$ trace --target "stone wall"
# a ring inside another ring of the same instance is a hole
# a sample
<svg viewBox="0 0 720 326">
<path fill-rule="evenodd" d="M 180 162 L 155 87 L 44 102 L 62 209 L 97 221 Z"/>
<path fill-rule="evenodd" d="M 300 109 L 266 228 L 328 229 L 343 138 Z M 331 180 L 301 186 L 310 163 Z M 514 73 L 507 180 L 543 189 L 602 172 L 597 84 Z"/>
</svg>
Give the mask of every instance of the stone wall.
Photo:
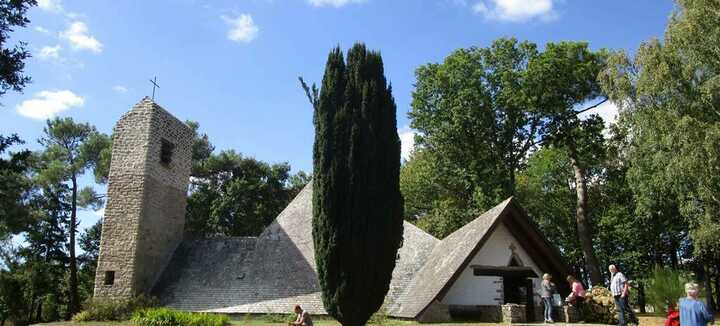
<svg viewBox="0 0 720 326">
<path fill-rule="evenodd" d="M 527 320 L 527 314 L 525 305 L 513 304 L 503 304 L 502 307 L 503 323 L 525 323 Z"/>
<path fill-rule="evenodd" d="M 475 322 L 502 322 L 503 318 L 501 305 L 450 305 L 449 310 L 453 320 L 469 320 Z"/>
<path fill-rule="evenodd" d="M 98 265 L 95 282 L 95 297 L 126 297 L 149 292 L 167 264 L 183 236 L 186 195 L 190 172 L 193 135 L 192 130 L 186 125 L 146 97 L 121 118 L 116 125 L 113 134 L 113 145 L 108 188 L 108 200 L 105 212 Z M 171 153 L 169 162 L 161 162 L 160 155 L 164 142 Z"/>
</svg>

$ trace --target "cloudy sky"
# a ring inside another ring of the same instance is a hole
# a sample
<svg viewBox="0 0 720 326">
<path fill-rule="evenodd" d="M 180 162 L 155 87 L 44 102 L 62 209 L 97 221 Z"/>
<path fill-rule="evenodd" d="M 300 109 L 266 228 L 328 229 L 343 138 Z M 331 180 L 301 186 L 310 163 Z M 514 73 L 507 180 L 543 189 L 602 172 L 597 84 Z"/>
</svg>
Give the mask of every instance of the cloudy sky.
<svg viewBox="0 0 720 326">
<path fill-rule="evenodd" d="M 34 55 L 27 63 L 26 71 L 34 80 L 22 94 L 9 93 L 0 99 L 0 134 L 18 133 L 34 149 L 47 117 L 66 116 L 96 125 L 102 132 L 110 133 L 116 120 L 135 103 L 153 91 L 149 79 L 158 77 L 157 102 L 180 118 L 198 121 L 218 149 L 233 149 L 269 162 L 289 162 L 295 170 L 311 170 L 312 110 L 296 80 L 299 75 L 310 81 L 320 81 L 328 51 L 338 44 L 345 50 L 356 41 L 363 41 L 371 48 L 381 51 L 398 106 L 398 126 L 404 143 L 403 154 L 409 153 L 412 134 L 407 117 L 416 68 L 423 64 L 440 61 L 454 49 L 473 46 L 488 46 L 495 38 L 511 36 L 541 44 L 564 40 L 587 40 L 593 48 L 620 48 L 634 52 L 641 41 L 661 36 L 673 5 L 670 0 L 355 0 L 171 0 L 161 1 L 63 0 L 38 0 L 39 6 L 30 11 L 30 27 L 15 32 L 11 41 L 24 40 Z M 596 110 L 606 118 L 614 117 L 613 106 L 607 103 Z M 82 226 L 90 225 L 97 218 L 87 211 Z"/>
</svg>

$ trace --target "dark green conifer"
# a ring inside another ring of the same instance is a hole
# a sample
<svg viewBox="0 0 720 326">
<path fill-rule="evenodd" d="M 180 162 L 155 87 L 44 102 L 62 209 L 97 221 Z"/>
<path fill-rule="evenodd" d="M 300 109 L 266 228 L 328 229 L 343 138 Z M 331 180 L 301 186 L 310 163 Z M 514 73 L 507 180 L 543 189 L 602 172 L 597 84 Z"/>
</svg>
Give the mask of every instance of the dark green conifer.
<svg viewBox="0 0 720 326">
<path fill-rule="evenodd" d="M 346 326 L 363 325 L 381 306 L 387 293 L 398 250 L 402 243 L 403 203 L 399 188 L 400 146 L 396 123 L 396 106 L 384 74 L 382 58 L 378 52 L 367 51 L 363 44 L 357 44 L 348 52 L 346 65 L 340 48 L 336 48 L 329 55 L 319 95 L 312 101 L 315 107 L 314 118 L 315 127 L 313 197 L 313 234 L 316 260 L 324 305 L 327 312 Z"/>
</svg>

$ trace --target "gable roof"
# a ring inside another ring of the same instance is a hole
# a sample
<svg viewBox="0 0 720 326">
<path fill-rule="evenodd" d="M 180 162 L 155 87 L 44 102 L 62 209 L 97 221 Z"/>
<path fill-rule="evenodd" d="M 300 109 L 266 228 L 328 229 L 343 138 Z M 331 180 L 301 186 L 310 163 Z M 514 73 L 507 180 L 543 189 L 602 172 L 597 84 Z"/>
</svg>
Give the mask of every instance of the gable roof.
<svg viewBox="0 0 720 326">
<path fill-rule="evenodd" d="M 527 216 L 511 197 L 491 209 L 445 238 L 434 248 L 426 263 L 417 273 L 405 290 L 392 305 L 389 310 L 390 315 L 406 318 L 417 318 L 435 299 L 440 300 L 501 222 L 506 224 L 515 238 L 531 241 L 532 245 L 523 245 L 524 250 L 537 246 L 534 250 L 528 250 L 528 254 L 535 260 L 541 261 L 537 266 L 544 270 L 562 275 L 567 274 L 567 268 L 562 261 L 558 251 L 554 249 L 534 226 L 528 221 Z M 546 258 L 549 262 L 545 263 Z"/>
<path fill-rule="evenodd" d="M 299 304 L 311 314 L 324 314 L 314 255 L 312 235 L 312 187 L 310 183 L 301 192 L 259 237 L 222 237 L 203 239 L 185 239 L 177 250 L 153 292 L 164 305 L 183 310 L 231 313 L 287 313 L 294 304 Z M 558 252 L 529 220 L 523 209 L 509 198 L 440 241 L 410 223 L 404 222 L 404 239 L 388 293 L 388 314 L 395 317 L 416 318 L 435 300 L 441 300 L 451 286 L 499 224 L 503 223 L 530 256 L 541 270 L 557 275 L 565 275 L 568 270 Z M 570 293 L 565 282 L 558 282 L 558 289 L 563 294 Z"/>
<path fill-rule="evenodd" d="M 399 298 L 398 302 L 394 303 L 390 310 L 390 314 L 400 317 L 415 318 L 436 298 L 450 280 L 471 258 L 471 254 L 479 249 L 481 242 L 493 227 L 511 200 L 509 199 L 489 210 L 482 215 L 446 237 L 434 248 L 427 262 L 418 272 L 403 294 Z"/>
<path fill-rule="evenodd" d="M 314 246 L 312 236 L 312 185 L 308 184 L 302 191 L 258 238 L 236 238 L 224 237 L 183 241 L 154 291 L 164 305 L 183 310 L 231 313 L 288 313 L 294 304 L 299 304 L 311 314 L 324 314 L 314 255 Z M 388 294 L 389 301 L 396 300 L 426 261 L 431 251 L 440 241 L 409 223 L 404 222 L 404 245 L 399 251 L 399 259 L 396 265 Z"/>
</svg>

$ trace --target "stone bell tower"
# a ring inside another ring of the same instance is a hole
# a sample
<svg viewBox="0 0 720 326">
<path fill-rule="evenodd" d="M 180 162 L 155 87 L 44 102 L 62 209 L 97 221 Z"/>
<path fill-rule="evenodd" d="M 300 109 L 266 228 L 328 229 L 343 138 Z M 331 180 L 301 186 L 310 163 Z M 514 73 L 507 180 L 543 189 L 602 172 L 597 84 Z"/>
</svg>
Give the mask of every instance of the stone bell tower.
<svg viewBox="0 0 720 326">
<path fill-rule="evenodd" d="M 168 263 L 173 253 L 182 239 L 185 220 L 186 199 L 191 165 L 193 131 L 187 125 L 173 116 L 146 96 L 128 112 L 121 117 L 114 128 L 108 188 L 108 199 L 104 217 L 94 292 L 96 297 L 129 297 L 150 291 Z"/>
</svg>

